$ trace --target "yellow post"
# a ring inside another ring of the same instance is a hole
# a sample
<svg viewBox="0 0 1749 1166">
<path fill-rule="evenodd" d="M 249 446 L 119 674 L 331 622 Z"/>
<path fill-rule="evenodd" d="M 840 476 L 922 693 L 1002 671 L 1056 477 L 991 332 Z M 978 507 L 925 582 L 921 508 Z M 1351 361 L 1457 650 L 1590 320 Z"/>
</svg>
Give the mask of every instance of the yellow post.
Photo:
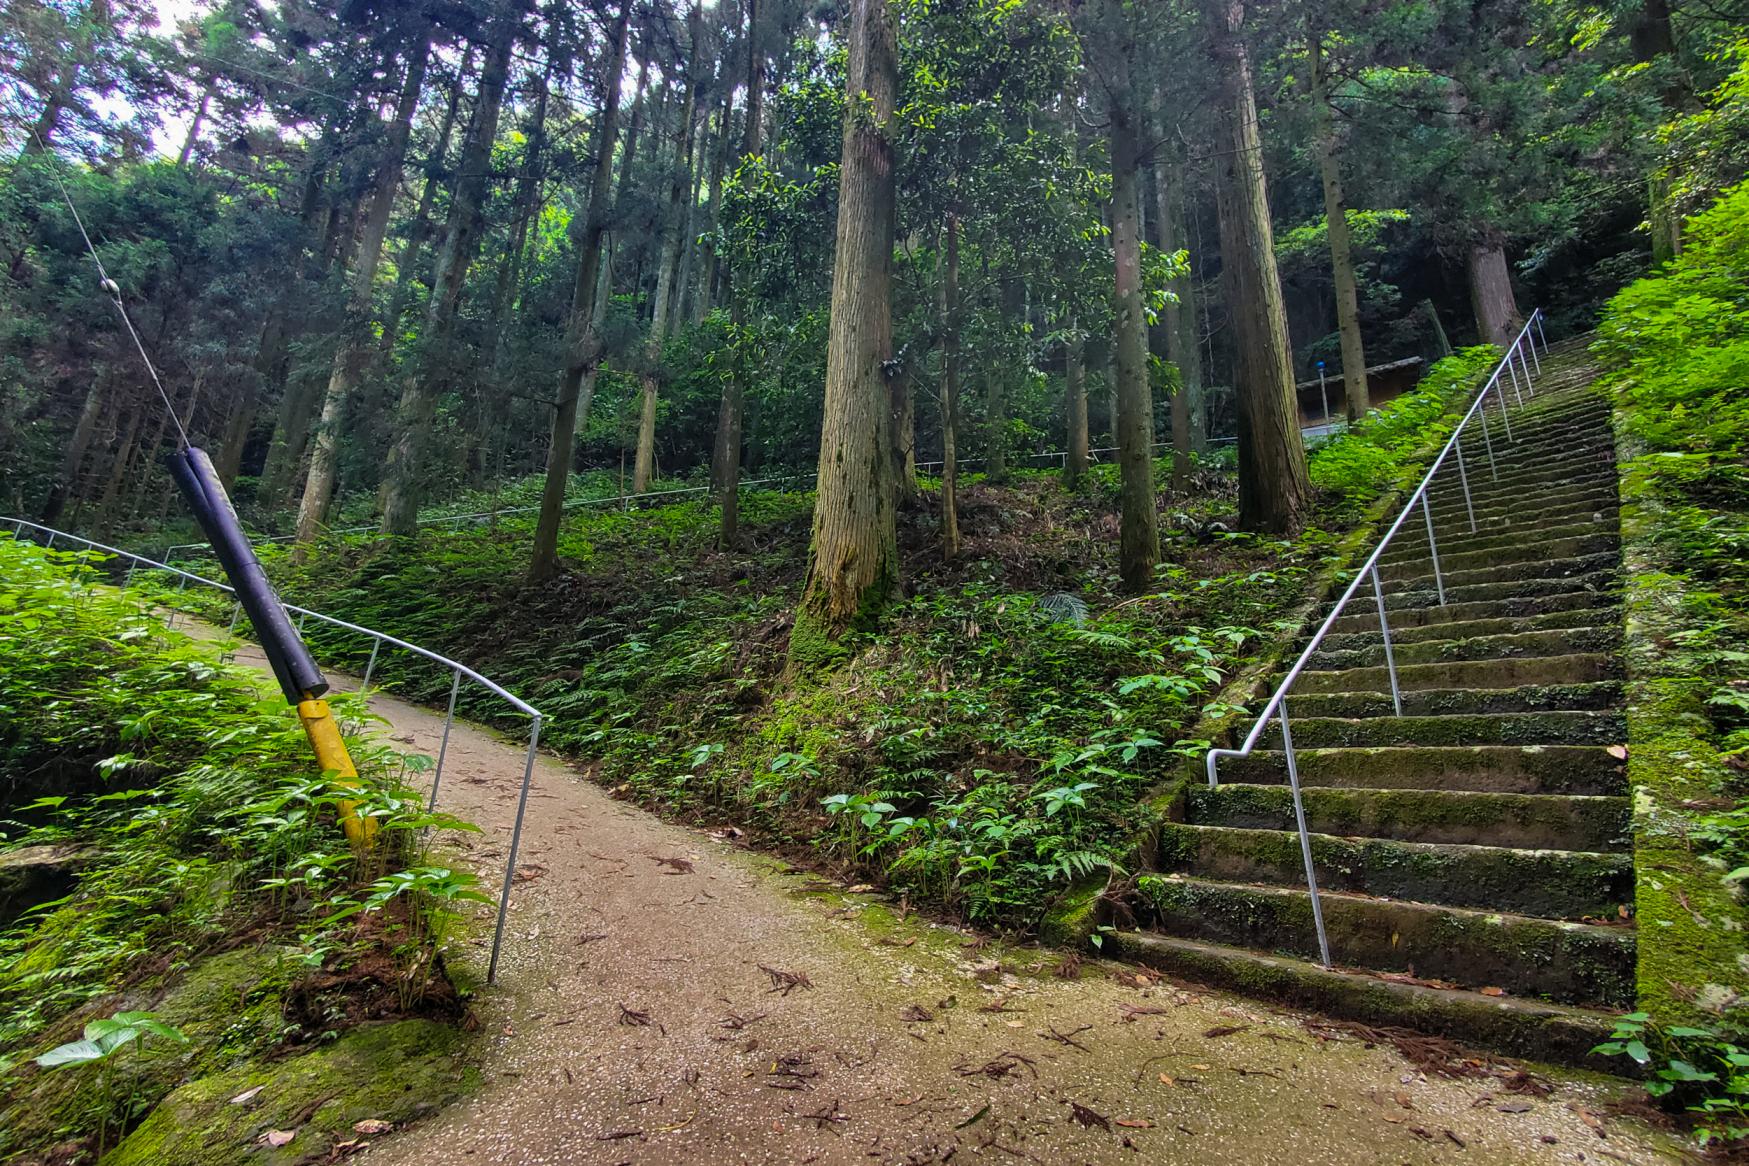
<svg viewBox="0 0 1749 1166">
<path fill-rule="evenodd" d="M 358 789 L 357 771 L 326 701 L 308 697 L 297 704 L 298 714 L 322 769 L 336 773 L 336 787 L 343 789 Z M 369 848 L 374 842 L 378 824 L 374 818 L 360 816 L 357 812 L 359 801 L 342 799 L 339 805 L 342 826 L 348 838 L 356 847 Z"/>
</svg>

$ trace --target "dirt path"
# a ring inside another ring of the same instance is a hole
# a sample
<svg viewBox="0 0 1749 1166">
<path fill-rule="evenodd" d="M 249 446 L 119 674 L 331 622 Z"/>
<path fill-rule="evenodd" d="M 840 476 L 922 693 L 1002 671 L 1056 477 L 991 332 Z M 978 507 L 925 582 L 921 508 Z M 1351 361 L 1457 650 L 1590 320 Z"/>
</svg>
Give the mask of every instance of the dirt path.
<svg viewBox="0 0 1749 1166">
<path fill-rule="evenodd" d="M 1055 978 L 1056 953 L 971 947 L 968 934 L 896 915 L 874 894 L 853 894 L 617 801 L 559 761 L 544 757 L 537 767 L 520 867 L 527 878 L 514 889 L 498 988 L 480 991 L 482 1089 L 475 1097 L 368 1148 L 369 1164 L 931 1163 L 935 1162 L 1360 1164 L 1674 1162 L 1669 1141 L 1595 1114 L 1608 1090 L 1568 1077 L 1548 1097 L 1512 1093 L 1502 1081 L 1427 1077 L 1392 1050 L 1313 1035 L 1297 1015 L 1210 990 L 1119 983 L 1116 967 L 1089 963 L 1078 981 Z M 461 722 L 451 736 L 442 806 L 483 826 L 467 850 L 487 879 L 503 862 L 522 766 L 520 749 Z M 399 744 L 436 755 L 442 716 L 379 695 L 372 703 Z M 483 978 L 490 931 L 483 926 L 454 958 Z"/>
</svg>

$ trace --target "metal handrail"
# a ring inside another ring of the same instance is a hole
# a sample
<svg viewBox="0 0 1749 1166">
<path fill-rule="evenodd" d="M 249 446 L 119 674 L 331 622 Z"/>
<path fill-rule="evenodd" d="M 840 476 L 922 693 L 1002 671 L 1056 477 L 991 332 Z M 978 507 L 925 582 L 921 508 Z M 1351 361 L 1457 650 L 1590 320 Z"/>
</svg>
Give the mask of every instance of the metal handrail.
<svg viewBox="0 0 1749 1166">
<path fill-rule="evenodd" d="M 433 651 L 385 633 L 296 605 L 281 603 L 288 615 L 297 614 L 300 634 L 308 618 L 372 639 L 371 655 L 359 691 L 366 694 L 382 646 L 404 650 L 451 670 L 453 677 L 439 751 L 427 807 L 428 813 L 436 807 L 461 680 L 465 677 L 500 698 L 531 719 L 518 804 L 501 891 L 487 982 L 494 982 L 543 719 L 543 715 L 535 707 L 468 666 Z M 137 567 L 166 572 L 179 577 L 178 592 L 191 582 L 234 595 L 234 587 L 161 562 L 21 518 L 0 515 L 0 526 L 11 523 L 15 540 L 24 538 L 26 530 L 47 536 L 45 547 L 55 549 L 56 540 L 68 540 L 90 551 L 126 559 L 129 564 L 122 586 L 130 585 Z M 227 632 L 235 633 L 242 606 L 235 603 Z"/>
<path fill-rule="evenodd" d="M 1524 324 L 1425 475 L 1288 672 L 1237 749 L 1211 748 L 1205 756 L 1208 786 L 1218 788 L 1217 766 L 1220 758 L 1250 756 L 1272 720 L 1279 719 L 1288 778 L 1322 964 L 1327 968 L 1332 965 L 1305 814 L 1287 706 L 1287 694 L 1365 579 L 1370 579 L 1375 599 L 1395 715 L 1402 716 L 1402 702 L 1378 561 L 1419 501 L 1422 506 L 1438 601 L 1443 607 L 1447 600 L 1435 535 L 1430 489 L 1436 475 L 1454 452 L 1471 533 L 1478 531 L 1461 443 L 1464 430 L 1474 418 L 1479 421 L 1491 477 L 1499 480 L 1485 406 L 1491 391 L 1498 399 L 1506 440 L 1513 441 L 1501 373 L 1510 378 L 1515 398 L 1522 409 L 1525 393 L 1534 396 L 1532 361 L 1540 376 L 1540 359 L 1536 350 L 1539 336 L 1544 352 L 1548 351 L 1540 307 Z"/>
</svg>

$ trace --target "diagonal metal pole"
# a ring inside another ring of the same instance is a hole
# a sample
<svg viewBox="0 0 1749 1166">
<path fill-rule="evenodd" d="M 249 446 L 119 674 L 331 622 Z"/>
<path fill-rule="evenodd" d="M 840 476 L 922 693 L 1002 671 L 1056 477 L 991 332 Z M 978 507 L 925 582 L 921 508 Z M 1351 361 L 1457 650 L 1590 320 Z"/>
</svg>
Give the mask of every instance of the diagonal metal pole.
<svg viewBox="0 0 1749 1166">
<path fill-rule="evenodd" d="M 434 811 L 436 807 L 443 768 L 447 752 L 447 747 L 454 721 L 455 710 L 461 677 L 461 673 L 458 668 L 453 674 L 452 684 L 434 776 L 428 808 L 428 813 Z"/>
<path fill-rule="evenodd" d="M 1392 643 L 1380 577 L 1375 563 L 1371 570 L 1371 577 L 1378 613 L 1384 653 L 1391 689 L 1394 712 L 1399 717 L 1403 715 L 1401 696 Z"/>
<path fill-rule="evenodd" d="M 534 714 L 532 722 L 523 778 L 500 898 L 498 915 L 487 977 L 488 984 L 495 984 L 495 976 L 506 919 L 511 887 L 513 881 L 541 726 L 540 714 Z"/>
<path fill-rule="evenodd" d="M 1441 568 L 1439 561 L 1435 539 L 1432 513 L 1429 493 L 1424 491 L 1422 495 L 1423 508 L 1429 544 L 1430 555 L 1434 572 L 1440 606 L 1447 604 Z"/>
<path fill-rule="evenodd" d="M 1332 964 L 1317 882 L 1311 845 L 1304 810 L 1295 752 L 1292 740 L 1286 698 L 1280 704 L 1279 713 L 1290 786 L 1321 961 L 1324 967 L 1329 968 Z"/>
<path fill-rule="evenodd" d="M 1454 454 L 1457 465 L 1468 516 L 1471 532 L 1476 533 L 1478 528 L 1473 506 L 1472 496 L 1468 481 L 1461 443 L 1461 436 L 1454 434 Z"/>
</svg>

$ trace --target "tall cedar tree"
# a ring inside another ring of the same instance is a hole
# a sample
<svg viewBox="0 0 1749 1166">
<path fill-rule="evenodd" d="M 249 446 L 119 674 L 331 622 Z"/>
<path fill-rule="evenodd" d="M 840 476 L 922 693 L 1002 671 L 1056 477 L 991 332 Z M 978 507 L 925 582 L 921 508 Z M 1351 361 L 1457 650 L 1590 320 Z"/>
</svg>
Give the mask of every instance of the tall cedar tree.
<svg viewBox="0 0 1749 1166">
<path fill-rule="evenodd" d="M 1312 493 L 1299 425 L 1285 309 L 1275 258 L 1250 60 L 1242 34 L 1243 0 L 1203 0 L 1205 22 L 1220 78 L 1216 178 L 1224 288 L 1238 355 L 1235 370 L 1238 435 L 1240 523 L 1247 530 L 1286 534 L 1300 530 Z"/>
<path fill-rule="evenodd" d="M 885 0 L 851 0 L 848 17 L 848 67 L 818 482 L 809 571 L 791 637 L 790 660 L 795 667 L 824 663 L 839 654 L 838 642 L 852 627 L 872 624 L 900 588 L 887 379 L 892 359 L 891 274 L 895 224 L 896 175 L 892 133 L 898 83 L 896 20 Z"/>
</svg>

